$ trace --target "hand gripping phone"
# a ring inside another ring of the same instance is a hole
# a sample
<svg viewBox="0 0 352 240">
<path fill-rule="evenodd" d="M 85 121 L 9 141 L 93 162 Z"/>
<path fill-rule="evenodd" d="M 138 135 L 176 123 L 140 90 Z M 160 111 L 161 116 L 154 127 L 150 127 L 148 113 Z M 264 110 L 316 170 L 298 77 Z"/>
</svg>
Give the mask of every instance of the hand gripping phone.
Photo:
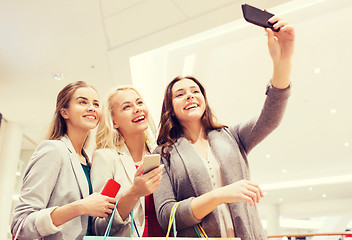
<svg viewBox="0 0 352 240">
<path fill-rule="evenodd" d="M 115 198 L 121 186 L 120 184 L 113 179 L 109 179 L 105 185 L 101 193 L 103 195 L 110 197 Z"/>
<path fill-rule="evenodd" d="M 266 28 L 271 28 L 273 31 L 278 32 L 280 31 L 280 28 L 276 29 L 273 28 L 273 24 L 267 21 L 274 15 L 274 14 L 267 12 L 247 4 L 242 4 L 242 8 L 243 16 L 247 22 Z"/>
<path fill-rule="evenodd" d="M 152 170 L 156 168 L 160 165 L 160 155 L 158 154 L 152 154 L 144 156 L 144 167 L 143 174 L 145 174 Z"/>
</svg>

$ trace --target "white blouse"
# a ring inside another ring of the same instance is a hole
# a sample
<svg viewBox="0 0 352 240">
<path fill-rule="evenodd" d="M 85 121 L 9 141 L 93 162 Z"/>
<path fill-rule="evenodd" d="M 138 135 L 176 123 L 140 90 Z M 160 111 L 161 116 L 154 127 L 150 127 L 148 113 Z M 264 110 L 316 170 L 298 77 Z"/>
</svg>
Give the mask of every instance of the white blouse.
<svg viewBox="0 0 352 240">
<path fill-rule="evenodd" d="M 201 158 L 207 169 L 210 177 L 213 189 L 219 188 L 224 186 L 223 175 L 222 177 L 221 171 L 221 167 L 219 162 L 212 152 L 208 142 L 207 143 L 207 159 Z M 220 227 L 221 237 L 224 238 L 231 238 L 235 237 L 234 229 L 233 228 L 233 224 L 229 208 L 227 204 L 222 204 L 217 207 L 217 209 L 219 213 Z"/>
</svg>

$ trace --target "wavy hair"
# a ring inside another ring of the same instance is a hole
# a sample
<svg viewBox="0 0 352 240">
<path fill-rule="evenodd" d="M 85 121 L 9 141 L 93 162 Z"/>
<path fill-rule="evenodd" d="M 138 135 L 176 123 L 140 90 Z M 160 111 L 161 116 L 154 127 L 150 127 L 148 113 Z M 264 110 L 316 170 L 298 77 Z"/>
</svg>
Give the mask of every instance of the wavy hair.
<svg viewBox="0 0 352 240">
<path fill-rule="evenodd" d="M 67 85 L 58 93 L 56 103 L 56 107 L 51 125 L 50 126 L 46 139 L 51 140 L 57 140 L 63 137 L 67 132 L 67 125 L 65 120 L 60 113 L 61 109 L 69 107 L 69 103 L 75 91 L 80 88 L 87 87 L 94 89 L 97 92 L 95 88 L 83 81 L 77 81 Z"/>
<path fill-rule="evenodd" d="M 112 101 L 113 97 L 121 91 L 128 90 L 132 90 L 136 92 L 138 96 L 143 99 L 140 93 L 133 87 L 128 85 L 126 86 L 122 86 L 115 88 L 111 90 L 103 104 L 101 120 L 97 130 L 96 137 L 96 149 L 110 148 L 119 150 L 122 145 L 124 144 L 124 140 L 123 136 L 119 130 L 114 128 L 112 119 L 113 113 L 113 106 Z M 148 128 L 145 132 L 145 143 L 151 152 L 156 146 L 156 128 L 154 123 L 150 114 L 148 114 Z"/>
<path fill-rule="evenodd" d="M 182 126 L 176 116 L 174 110 L 172 102 L 173 100 L 172 93 L 172 89 L 175 83 L 179 81 L 184 79 L 188 79 L 194 81 L 198 86 L 205 99 L 205 111 L 201 119 L 202 124 L 204 129 L 207 134 L 210 130 L 219 129 L 227 126 L 217 123 L 217 120 L 215 116 L 212 112 L 208 102 L 204 86 L 194 77 L 190 76 L 181 77 L 183 76 L 177 76 L 167 85 L 164 96 L 159 126 L 159 134 L 157 140 L 157 144 L 162 147 L 162 152 L 164 156 L 169 157 L 169 152 L 164 153 L 164 148 L 169 146 L 176 142 L 178 138 L 184 134 L 184 130 Z"/>
</svg>

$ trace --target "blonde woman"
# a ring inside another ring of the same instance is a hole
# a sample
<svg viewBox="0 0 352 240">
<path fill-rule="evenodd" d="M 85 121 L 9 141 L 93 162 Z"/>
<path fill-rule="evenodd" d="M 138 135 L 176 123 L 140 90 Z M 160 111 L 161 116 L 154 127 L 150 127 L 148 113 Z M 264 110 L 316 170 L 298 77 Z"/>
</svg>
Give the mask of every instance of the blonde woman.
<svg viewBox="0 0 352 240">
<path fill-rule="evenodd" d="M 112 178 L 122 185 L 116 197 L 118 201 L 117 210 L 115 214 L 110 232 L 112 236 L 123 236 L 128 237 L 132 235 L 132 226 L 130 213 L 133 213 L 133 219 L 135 223 L 133 227 L 133 236 L 162 236 L 161 230 L 156 219 L 152 194 L 160 184 L 163 165 L 146 174 L 143 174 L 143 157 L 153 151 L 155 142 L 155 127 L 147 108 L 141 96 L 135 88 L 127 86 L 114 89 L 108 96 L 103 108 L 103 116 L 97 132 L 97 149 L 93 152 L 91 177 L 94 191 L 100 192 L 109 178 Z M 96 235 L 103 235 L 107 226 L 110 216 L 107 218 L 97 218 L 93 219 L 93 228 Z"/>
<path fill-rule="evenodd" d="M 40 144 L 32 156 L 30 160 L 24 175 L 19 203 L 15 208 L 11 226 L 12 233 L 16 234 L 22 221 L 23 225 L 18 237 L 22 240 L 42 239 L 59 240 L 82 239 L 86 234 L 90 235 L 90 216 L 101 217 L 106 217 L 111 214 L 114 207 L 115 199 L 98 194 L 93 194 L 89 176 L 90 166 L 84 147 L 89 131 L 98 125 L 100 117 L 100 111 L 98 94 L 94 88 L 81 80 L 67 85 L 58 93 L 55 113 L 48 139 Z"/>
</svg>

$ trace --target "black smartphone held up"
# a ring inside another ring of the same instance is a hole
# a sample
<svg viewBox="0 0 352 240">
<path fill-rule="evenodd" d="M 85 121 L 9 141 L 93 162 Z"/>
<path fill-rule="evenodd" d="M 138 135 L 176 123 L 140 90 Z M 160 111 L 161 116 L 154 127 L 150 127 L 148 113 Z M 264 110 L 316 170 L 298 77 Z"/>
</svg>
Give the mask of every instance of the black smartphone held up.
<svg viewBox="0 0 352 240">
<path fill-rule="evenodd" d="M 160 165 L 160 155 L 158 154 L 152 154 L 144 156 L 144 167 L 143 174 L 145 174 L 152 170 L 156 168 Z"/>
<path fill-rule="evenodd" d="M 279 32 L 280 28 L 276 29 L 273 28 L 273 24 L 267 21 L 274 15 L 274 14 L 267 12 L 247 4 L 242 4 L 242 8 L 243 16 L 247 22 L 266 28 L 270 28 L 274 31 L 277 32 Z"/>
</svg>

